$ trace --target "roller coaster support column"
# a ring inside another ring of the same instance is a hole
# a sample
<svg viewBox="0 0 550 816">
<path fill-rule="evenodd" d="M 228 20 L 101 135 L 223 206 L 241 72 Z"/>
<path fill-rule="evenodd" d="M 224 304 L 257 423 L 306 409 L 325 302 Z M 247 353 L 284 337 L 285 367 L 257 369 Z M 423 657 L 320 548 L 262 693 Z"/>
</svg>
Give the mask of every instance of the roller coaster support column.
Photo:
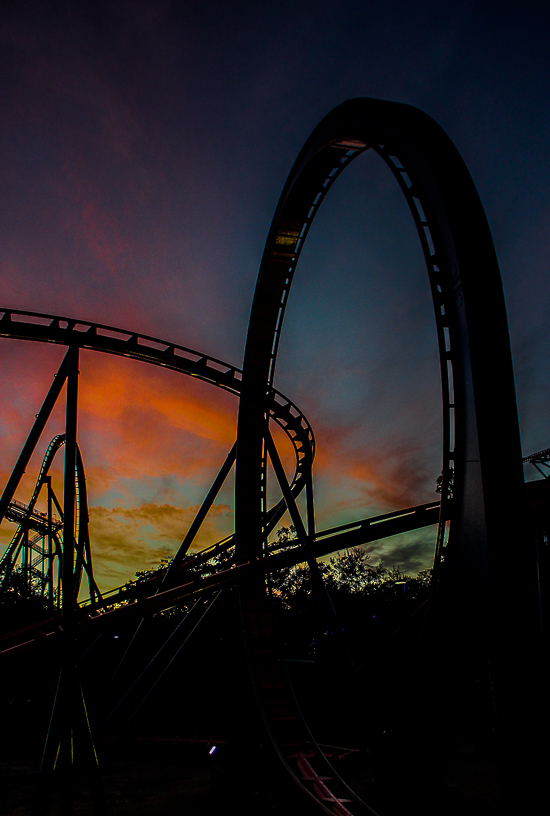
<svg viewBox="0 0 550 816">
<path fill-rule="evenodd" d="M 63 632 L 64 642 L 61 670 L 42 761 L 34 814 L 41 814 L 46 811 L 52 774 L 57 767 L 63 775 L 60 794 L 62 815 L 72 814 L 73 707 L 75 694 L 76 676 L 72 627 L 74 611 L 73 585 L 74 581 L 75 519 L 75 481 L 79 348 L 75 345 L 70 345 L 65 359 L 67 384 L 66 401 L 63 524 L 62 581 L 61 579 Z"/>
<path fill-rule="evenodd" d="M 97 765 L 97 758 L 88 720 L 84 698 L 77 673 L 73 625 L 76 602 L 75 595 L 75 513 L 76 490 L 75 473 L 77 457 L 77 428 L 79 353 L 79 345 L 71 344 L 66 355 L 67 369 L 64 480 L 62 574 L 61 588 L 62 598 L 62 621 L 64 642 L 60 675 L 41 766 L 39 784 L 33 813 L 37 816 L 46 812 L 52 775 L 55 770 L 61 773 L 60 804 L 62 816 L 71 816 L 74 811 L 73 804 L 74 740 L 79 737 L 84 744 L 85 761 L 88 766 L 94 806 L 97 813 L 105 812 Z"/>
<path fill-rule="evenodd" d="M 74 345 L 69 347 L 67 355 L 68 363 L 66 406 L 65 451 L 64 472 L 64 523 L 63 527 L 62 608 L 65 632 L 70 633 L 72 616 L 74 609 L 74 595 L 73 591 L 74 573 L 75 525 L 75 479 L 77 422 L 79 346 Z"/>
<path fill-rule="evenodd" d="M 75 482 L 77 430 L 79 346 L 71 345 L 68 351 L 68 366 L 66 400 L 64 477 L 63 520 L 62 587 L 62 611 L 65 642 L 58 696 L 60 724 L 59 747 L 61 770 L 63 775 L 61 799 L 62 810 L 68 814 L 73 812 L 72 792 L 73 778 L 73 719 L 75 712 L 78 680 L 76 676 L 73 636 L 75 562 Z"/>
<path fill-rule="evenodd" d="M 54 601 L 54 578 L 53 561 L 54 545 L 52 532 L 53 512 L 52 490 L 51 483 L 51 475 L 47 475 L 44 480 L 47 488 L 47 506 L 48 528 L 48 574 L 47 578 L 48 594 L 48 600 L 51 605 Z"/>
<path fill-rule="evenodd" d="M 306 485 L 306 508 L 307 520 L 308 534 L 311 540 L 313 541 L 315 537 L 315 522 L 314 507 L 313 484 L 312 468 L 310 464 L 308 475 L 306 477 L 307 480 Z"/>
</svg>

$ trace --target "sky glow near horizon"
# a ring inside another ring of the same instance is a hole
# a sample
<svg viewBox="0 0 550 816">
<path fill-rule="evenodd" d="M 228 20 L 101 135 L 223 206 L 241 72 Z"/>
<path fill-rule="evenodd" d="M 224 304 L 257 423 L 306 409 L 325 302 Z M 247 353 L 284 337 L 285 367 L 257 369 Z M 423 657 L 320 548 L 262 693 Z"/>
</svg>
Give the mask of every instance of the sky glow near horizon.
<svg viewBox="0 0 550 816">
<path fill-rule="evenodd" d="M 2 116 L 0 127 L 0 241 L 1 306 L 53 313 L 134 330 L 190 347 L 240 367 L 257 271 L 271 219 L 288 173 L 306 138 L 324 115 L 347 98 L 369 96 L 414 104 L 433 117 L 457 144 L 478 188 L 495 240 L 508 308 L 524 454 L 550 446 L 550 382 L 548 345 L 550 195 L 547 14 L 527 1 L 517 13 L 493 3 L 349 3 L 248 4 L 105 0 L 97 3 L 6 3 L 0 17 Z M 330 191 L 313 224 L 300 259 L 285 318 L 275 385 L 304 411 L 316 435 L 315 490 L 319 529 L 433 499 L 441 465 L 441 406 L 435 328 L 425 266 L 410 214 L 392 175 L 375 154 L 368 153 L 352 164 Z M 90 496 L 90 520 L 96 572 L 104 589 L 173 554 L 235 438 L 237 399 L 189 377 L 106 355 L 82 352 L 79 431 Z M 1 339 L 0 376 L 4 386 L 0 412 L 0 479 L 5 483 L 65 351 L 61 348 Z M 372 546 L 371 559 L 415 571 L 430 564 L 434 534 L 428 530 Z M 197 544 L 211 543 L 233 531 L 231 475 Z M 15 498 L 28 501 L 47 443 L 63 429 L 63 399 L 59 402 Z M 0 539 L 4 545 L 16 528 L 3 522 Z M 282 445 L 286 467 L 291 470 L 292 454 Z"/>
</svg>

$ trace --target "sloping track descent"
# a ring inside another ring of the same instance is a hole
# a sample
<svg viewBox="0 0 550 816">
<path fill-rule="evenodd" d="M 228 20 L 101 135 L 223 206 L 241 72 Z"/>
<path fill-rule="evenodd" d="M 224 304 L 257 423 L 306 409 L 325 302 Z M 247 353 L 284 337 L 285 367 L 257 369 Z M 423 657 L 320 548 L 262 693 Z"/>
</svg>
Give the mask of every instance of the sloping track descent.
<svg viewBox="0 0 550 816">
<path fill-rule="evenodd" d="M 531 751 L 518 760 L 514 745 L 532 745 L 532 717 L 524 717 L 516 698 L 530 692 L 528 707 L 541 699 L 534 685 L 537 629 L 531 581 L 536 571 L 527 548 L 525 576 L 513 613 L 509 608 L 504 579 L 516 545 L 523 537 L 523 475 L 509 338 L 500 274 L 486 218 L 472 180 L 453 143 L 432 119 L 411 106 L 360 98 L 342 104 L 325 117 L 306 142 L 287 180 L 268 236 L 253 301 L 242 370 L 176 344 L 90 322 L 7 309 L 0 311 L 0 336 L 65 345 L 70 349 L 0 500 L 0 519 L 8 510 L 21 475 L 60 391 L 60 379 L 67 378 L 67 446 L 76 452 L 76 388 L 78 349 L 91 349 L 173 369 L 228 390 L 239 397 L 237 439 L 170 568 L 170 581 L 151 582 L 132 605 L 101 614 L 113 598 L 93 598 L 89 608 L 71 612 L 71 630 L 107 627 L 110 620 L 132 619 L 229 582 L 238 582 L 242 623 L 255 697 L 267 737 L 296 786 L 319 811 L 340 816 L 373 812 L 339 779 L 312 738 L 298 708 L 284 672 L 267 595 L 265 573 L 306 559 L 315 575 L 317 556 L 399 531 L 440 520 L 434 565 L 434 600 L 431 604 L 427 627 L 446 642 L 436 676 L 428 679 L 453 699 L 452 672 L 476 673 L 469 649 L 490 669 L 505 768 L 514 759 L 514 774 L 523 781 L 511 791 L 511 802 L 518 804 L 517 792 L 537 775 Z M 409 205 L 423 249 L 433 301 L 441 366 L 443 430 L 441 502 L 319 533 L 315 529 L 312 471 L 316 443 L 308 421 L 296 406 L 273 388 L 278 347 L 294 272 L 313 219 L 329 189 L 343 171 L 366 150 L 374 150 L 392 171 Z M 203 578 L 190 577 L 188 548 L 235 461 L 235 534 L 203 555 L 203 560 L 234 547 L 234 567 Z M 288 481 L 270 431 L 270 419 L 280 425 L 293 445 L 296 463 L 293 477 Z M 298 535 L 294 549 L 275 553 L 267 538 L 287 510 Z M 270 462 L 283 498 L 273 507 L 267 507 L 267 479 Z M 5 652 L 38 639 L 33 628 L 5 642 Z M 72 588 L 74 564 L 70 554 L 62 570 Z M 295 500 L 303 489 L 307 497 L 304 520 Z M 58 630 L 55 620 L 41 629 L 46 636 Z"/>
</svg>

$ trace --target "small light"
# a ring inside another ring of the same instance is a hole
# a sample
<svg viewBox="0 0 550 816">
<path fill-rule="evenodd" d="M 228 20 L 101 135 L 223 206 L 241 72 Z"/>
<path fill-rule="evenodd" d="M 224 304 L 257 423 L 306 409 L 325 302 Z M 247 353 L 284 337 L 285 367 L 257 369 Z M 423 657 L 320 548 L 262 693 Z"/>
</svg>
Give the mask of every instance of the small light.
<svg viewBox="0 0 550 816">
<path fill-rule="evenodd" d="M 209 751 L 209 755 L 213 755 L 217 749 L 217 746 L 212 746 Z"/>
<path fill-rule="evenodd" d="M 345 139 L 336 143 L 341 146 L 356 149 L 363 149 L 367 147 L 367 145 L 365 142 L 353 139 Z"/>
</svg>

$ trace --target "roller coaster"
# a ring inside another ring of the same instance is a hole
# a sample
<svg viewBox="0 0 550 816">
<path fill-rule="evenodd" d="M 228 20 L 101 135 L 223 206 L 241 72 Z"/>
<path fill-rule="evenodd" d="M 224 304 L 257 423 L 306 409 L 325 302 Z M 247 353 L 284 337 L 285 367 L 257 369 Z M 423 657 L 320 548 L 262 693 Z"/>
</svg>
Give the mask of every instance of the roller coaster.
<svg viewBox="0 0 550 816">
<path fill-rule="evenodd" d="M 0 560 L 0 572 L 3 584 L 8 584 L 15 567 L 19 565 L 25 581 L 36 590 L 53 605 L 59 606 L 61 597 L 63 509 L 52 486 L 50 470 L 56 454 L 65 443 L 65 436 L 61 434 L 54 437 L 47 448 L 33 493 L 28 506 L 16 501 L 10 501 L 6 508 L 4 518 L 17 524 L 18 528 Z M 89 520 L 86 483 L 82 457 L 77 444 L 74 480 L 75 486 L 75 563 L 74 602 L 77 602 L 83 570 L 87 575 L 90 598 L 101 597 L 93 575 L 88 525 Z M 47 494 L 47 513 L 40 512 L 36 506 L 44 487 Z M 35 534 L 29 539 L 29 531 Z"/>
<path fill-rule="evenodd" d="M 0 515 L 18 527 L 0 562 L 0 580 L 7 586 L 14 569 L 55 607 L 55 615 L 0 637 L 0 656 L 5 662 L 24 652 L 58 646 L 60 677 L 44 751 L 34 814 L 46 813 L 52 775 L 72 765 L 72 728 L 82 717 L 82 701 L 75 698 L 76 656 L 84 639 L 184 603 L 189 603 L 188 626 L 198 625 L 201 612 L 229 587 L 237 588 L 241 616 L 234 624 L 242 631 L 252 689 L 247 705 L 259 714 L 263 737 L 305 808 L 338 816 L 375 812 L 338 775 L 308 729 L 286 676 L 265 577 L 287 566 L 308 562 L 314 583 L 322 584 L 318 557 L 428 525 L 438 525 L 432 584 L 417 661 L 419 695 L 433 719 L 450 708 L 481 670 L 491 678 L 499 759 L 506 799 L 513 809 L 536 801 L 542 778 L 542 759 L 536 748 L 547 717 L 542 685 L 543 643 L 540 553 L 546 538 L 546 521 L 537 527 L 525 488 L 508 329 L 501 280 L 490 232 L 477 191 L 455 146 L 433 119 L 411 106 L 371 99 L 354 99 L 339 105 L 321 121 L 302 149 L 287 180 L 268 235 L 253 300 L 242 370 L 189 348 L 138 333 L 77 319 L 1 308 L 0 337 L 62 345 L 68 349 L 0 499 Z M 443 439 L 440 500 L 318 532 L 313 497 L 314 433 L 300 408 L 274 388 L 277 353 L 294 272 L 315 215 L 338 176 L 367 150 L 375 151 L 392 172 L 410 208 L 424 254 L 435 313 L 442 388 Z M 77 440 L 80 348 L 120 356 L 177 371 L 232 393 L 239 401 L 237 438 L 169 567 L 145 580 L 102 595 L 93 577 L 85 472 Z M 230 537 L 199 553 L 192 549 L 196 536 L 234 466 L 235 470 L 235 531 Z M 30 502 L 24 504 L 13 498 L 63 388 L 67 391 L 65 430 L 49 444 Z M 273 422 L 281 428 L 294 450 L 294 474 L 288 479 L 271 429 Z M 297 533 L 292 546 L 279 546 L 268 539 L 287 512 Z M 523 568 L 512 610 L 506 588 L 506 573 L 521 549 Z M 55 455 L 64 447 L 63 500 L 53 491 L 50 471 Z M 282 498 L 268 507 L 267 473 L 273 472 Z M 548 449 L 523 460 L 540 470 L 548 461 Z M 87 728 L 90 763 L 97 767 L 94 738 Z M 47 513 L 35 509 L 44 489 Z M 82 577 L 86 576 L 89 598 L 82 601 Z M 96 812 L 105 807 L 96 784 Z M 305 493 L 305 513 L 296 500 Z"/>
</svg>

